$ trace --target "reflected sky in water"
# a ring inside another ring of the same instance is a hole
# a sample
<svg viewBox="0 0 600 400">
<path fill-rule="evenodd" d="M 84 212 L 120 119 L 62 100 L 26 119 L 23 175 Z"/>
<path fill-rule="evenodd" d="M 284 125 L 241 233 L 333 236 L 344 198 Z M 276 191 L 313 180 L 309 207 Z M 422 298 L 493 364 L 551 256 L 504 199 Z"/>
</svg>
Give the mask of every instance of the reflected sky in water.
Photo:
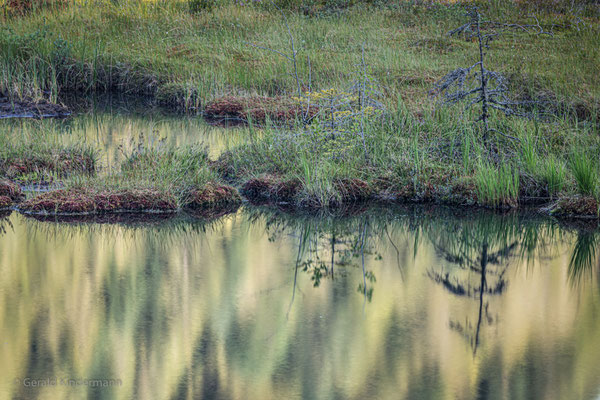
<svg viewBox="0 0 600 400">
<path fill-rule="evenodd" d="M 592 226 L 575 227 L 536 217 L 415 208 L 361 211 L 348 218 L 296 216 L 249 207 L 211 222 L 187 216 L 162 221 L 103 224 L 41 222 L 13 213 L 0 221 L 0 398 L 112 398 L 335 399 L 372 398 L 399 399 L 596 399 L 600 393 L 600 236 Z M 121 385 L 102 388 L 60 384 L 62 379 L 121 379 Z M 58 378 L 54 386 L 26 387 L 24 379 Z"/>
</svg>

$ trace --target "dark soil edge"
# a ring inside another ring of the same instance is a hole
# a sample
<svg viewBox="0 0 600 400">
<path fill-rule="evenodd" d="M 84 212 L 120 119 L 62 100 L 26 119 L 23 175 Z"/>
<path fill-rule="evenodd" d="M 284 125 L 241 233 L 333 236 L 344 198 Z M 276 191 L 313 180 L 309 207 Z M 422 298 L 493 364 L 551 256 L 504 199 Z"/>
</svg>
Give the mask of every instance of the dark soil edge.
<svg viewBox="0 0 600 400">
<path fill-rule="evenodd" d="M 66 106 L 49 102 L 45 100 L 37 101 L 33 101 L 28 99 L 24 99 L 19 101 L 12 101 L 7 97 L 0 93 L 0 119 L 15 118 L 32 118 L 36 119 L 47 118 L 63 118 L 68 117 L 71 113 Z"/>
</svg>

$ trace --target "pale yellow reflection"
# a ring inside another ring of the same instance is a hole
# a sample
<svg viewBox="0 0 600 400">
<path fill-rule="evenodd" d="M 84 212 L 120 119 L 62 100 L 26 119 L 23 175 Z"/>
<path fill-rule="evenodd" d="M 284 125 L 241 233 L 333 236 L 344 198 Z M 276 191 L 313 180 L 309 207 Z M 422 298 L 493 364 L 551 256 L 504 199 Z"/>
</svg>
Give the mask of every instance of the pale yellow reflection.
<svg viewBox="0 0 600 400">
<path fill-rule="evenodd" d="M 476 298 L 455 296 L 428 276 L 428 270 L 453 267 L 433 248 L 436 241 L 421 237 L 415 249 L 415 233 L 400 221 L 387 224 L 388 235 L 372 227 L 366 245 L 365 270 L 376 278 L 366 286 L 374 289 L 369 300 L 360 288 L 363 280 L 361 258 L 342 253 L 358 235 L 339 235 L 333 276 L 324 276 L 315 288 L 311 267 L 295 269 L 300 231 L 286 228 L 278 234 L 266 226 L 266 217 L 251 222 L 244 211 L 212 223 L 193 222 L 154 227 L 77 226 L 38 222 L 13 214 L 6 233 L 0 237 L 0 391 L 1 398 L 82 398 L 92 393 L 105 398 L 199 398 L 208 392 L 226 398 L 421 398 L 473 398 L 484 391 L 489 398 L 516 399 L 535 395 L 543 399 L 587 399 L 599 394 L 600 370 L 597 361 L 600 350 L 600 303 L 597 278 L 574 282 L 569 276 L 569 262 L 576 234 L 571 232 L 534 251 L 534 258 L 512 257 L 505 273 L 506 289 L 499 295 L 485 297 L 485 311 L 477 349 L 467 335 L 450 328 L 451 320 L 472 327 L 477 321 L 479 303 Z M 59 385 L 29 389 L 14 380 L 29 377 L 119 378 L 123 385 L 103 390 Z M 316 255 L 329 267 L 331 254 L 326 228 L 301 253 L 304 261 Z M 467 271 L 460 279 L 476 284 L 479 274 Z"/>
<path fill-rule="evenodd" d="M 247 128 L 241 126 L 228 128 L 210 125 L 203 121 L 201 117 L 189 117 L 163 115 L 159 111 L 137 114 L 130 112 L 121 115 L 117 110 L 92 110 L 93 111 L 78 114 L 65 120 L 12 120 L 0 121 L 0 127 L 9 131 L 21 132 L 25 135 L 35 137 L 35 132 L 39 130 L 65 144 L 75 144 L 84 142 L 100 150 L 100 163 L 106 167 L 118 167 L 125 151 L 129 151 L 139 144 L 157 146 L 161 144 L 174 146 L 195 145 L 206 146 L 211 158 L 216 158 L 227 149 L 243 142 L 248 135 Z"/>
</svg>

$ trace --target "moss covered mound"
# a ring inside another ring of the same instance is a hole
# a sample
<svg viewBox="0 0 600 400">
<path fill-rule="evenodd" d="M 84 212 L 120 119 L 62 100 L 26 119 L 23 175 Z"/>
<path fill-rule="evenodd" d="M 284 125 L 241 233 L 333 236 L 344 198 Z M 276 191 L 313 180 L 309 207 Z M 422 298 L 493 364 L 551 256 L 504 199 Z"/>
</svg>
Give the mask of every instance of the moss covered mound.
<svg viewBox="0 0 600 400">
<path fill-rule="evenodd" d="M 33 180 L 51 181 L 55 174 L 62 177 L 76 173 L 82 173 L 93 174 L 96 170 L 96 160 L 91 154 L 70 150 L 60 151 L 54 154 L 50 153 L 46 154 L 36 154 L 34 150 L 29 151 L 25 150 L 22 155 L 7 157 L 5 159 L 0 158 L 0 172 L 11 179 L 19 181 L 28 181 L 34 174 L 38 179 Z"/>
<path fill-rule="evenodd" d="M 346 206 L 355 203 L 363 202 L 373 198 L 375 192 L 370 184 L 363 180 L 356 178 L 347 178 L 339 179 L 334 181 L 334 188 L 328 201 L 322 205 L 323 201 L 314 194 L 308 193 L 302 181 L 297 178 L 290 178 L 286 179 L 270 175 L 250 179 L 243 184 L 241 191 L 244 196 L 254 203 L 292 203 L 304 207 L 313 208 Z"/>
<path fill-rule="evenodd" d="M 13 201 L 10 197 L 6 196 L 0 196 L 0 210 L 2 209 L 6 209 L 12 206 L 13 202 Z"/>
<path fill-rule="evenodd" d="M 127 212 L 132 213 L 166 213 L 179 211 L 178 199 L 171 192 L 152 189 L 124 189 L 114 190 L 106 189 L 98 190 L 82 188 L 70 188 L 44 193 L 20 203 L 19 210 L 27 214 L 58 215 L 70 215 L 103 214 Z M 202 188 L 191 190 L 185 207 L 194 210 L 213 210 L 224 209 L 241 204 L 241 197 L 235 188 L 211 182 Z"/>
<path fill-rule="evenodd" d="M 207 105 L 204 110 L 204 116 L 208 119 L 216 121 L 223 120 L 236 120 L 242 122 L 246 122 L 250 120 L 253 122 L 262 123 L 268 119 L 277 122 L 283 122 L 301 119 L 306 110 L 301 107 L 302 106 L 288 98 L 282 97 L 263 97 L 259 96 L 245 97 L 238 97 L 229 96 L 216 99 Z M 312 106 L 309 111 L 310 116 L 314 116 L 317 112 L 316 106 Z"/>
<path fill-rule="evenodd" d="M 83 189 L 64 189 L 42 194 L 27 200 L 20 205 L 19 209 L 26 213 L 51 214 L 82 214 L 119 212 L 123 211 L 132 212 L 173 212 L 177 210 L 176 198 L 170 194 L 149 189 L 110 191 L 103 191 L 96 193 Z"/>
<path fill-rule="evenodd" d="M 51 103 L 45 100 L 35 101 L 25 99 L 21 101 L 14 101 L 5 96 L 0 93 L 0 118 L 9 118 L 13 117 L 24 118 L 35 118 L 58 117 L 65 117 L 70 114 L 67 108 L 61 105 Z"/>
<path fill-rule="evenodd" d="M 209 182 L 204 188 L 192 190 L 189 195 L 189 201 L 186 205 L 186 207 L 194 210 L 200 210 L 212 208 L 225 208 L 231 206 L 240 205 L 242 198 L 236 189 L 230 186 Z"/>
<path fill-rule="evenodd" d="M 276 202 L 280 202 L 293 203 L 297 198 L 298 194 L 302 191 L 303 187 L 302 182 L 298 179 L 284 179 L 269 175 L 250 179 L 244 183 L 241 190 L 243 195 L 251 201 L 255 203 Z"/>
<path fill-rule="evenodd" d="M 17 202 L 23 199 L 24 196 L 19 185 L 15 183 L 8 180 L 0 180 L 0 196 L 9 198 L 13 202 Z"/>
<path fill-rule="evenodd" d="M 340 195 L 340 199 L 345 203 L 352 202 L 357 202 L 364 201 L 370 198 L 374 194 L 373 190 L 369 184 L 365 181 L 360 179 L 354 178 L 339 179 L 335 184 L 336 188 Z"/>
<path fill-rule="evenodd" d="M 545 210 L 549 211 L 553 216 L 581 217 L 591 217 L 596 218 L 600 217 L 600 202 L 592 196 L 576 196 L 560 199 Z"/>
</svg>

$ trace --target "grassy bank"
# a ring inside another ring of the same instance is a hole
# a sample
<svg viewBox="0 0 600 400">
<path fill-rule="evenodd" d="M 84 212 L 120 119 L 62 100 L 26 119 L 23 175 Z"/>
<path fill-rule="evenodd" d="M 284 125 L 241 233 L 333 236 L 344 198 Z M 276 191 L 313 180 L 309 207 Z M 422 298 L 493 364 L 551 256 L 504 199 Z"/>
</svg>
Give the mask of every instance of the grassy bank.
<svg viewBox="0 0 600 400">
<path fill-rule="evenodd" d="M 294 130 L 268 128 L 244 145 L 238 146 L 221 156 L 214 166 L 224 178 L 237 185 L 247 197 L 258 202 L 287 202 L 294 206 L 313 208 L 333 207 L 366 200 L 433 202 L 468 205 L 480 205 L 495 208 L 509 208 L 527 204 L 544 205 L 552 204 L 553 213 L 597 215 L 600 195 L 600 138 L 592 127 L 575 129 L 566 120 L 540 125 L 534 122 L 506 118 L 500 121 L 505 130 L 515 135 L 517 140 L 497 137 L 493 146 L 494 156 L 492 161 L 478 130 L 468 123 L 458 125 L 450 113 L 439 112 L 421 120 L 412 117 L 410 113 L 401 110 L 370 121 L 364 128 L 364 144 L 360 135 L 353 132 L 324 133 L 314 124 L 302 131 L 301 126 Z"/>
<path fill-rule="evenodd" d="M 475 128 L 467 121 L 457 126 L 451 114 L 441 112 L 420 120 L 403 110 L 394 113 L 386 112 L 365 122 L 362 133 L 351 129 L 331 131 L 317 117 L 311 125 L 280 128 L 249 129 L 246 143 L 232 147 L 217 159 L 210 159 L 206 149 L 195 146 L 173 147 L 161 141 L 152 144 L 133 142 L 121 147 L 123 161 L 110 167 L 99 165 L 100 153 L 91 146 L 61 143 L 56 133 L 49 130 L 42 141 L 35 142 L 17 130 L 1 132 L 6 145 L 0 148 L 1 171 L 1 177 L 11 184 L 1 193 L 7 206 L 23 199 L 14 184 L 51 183 L 49 192 L 31 196 L 17 206 L 22 212 L 47 214 L 135 212 L 173 212 L 183 209 L 212 212 L 240 204 L 240 193 L 254 203 L 284 203 L 287 208 L 336 209 L 373 202 L 429 202 L 462 205 L 477 205 L 495 208 L 511 208 L 532 204 L 557 215 L 598 216 L 600 138 L 589 128 L 572 129 L 567 120 L 553 125 L 540 125 L 532 121 L 506 119 L 501 122 L 519 141 L 501 137 L 495 138 L 494 159 Z M 16 175 L 15 165 L 35 165 L 35 173 L 24 171 Z"/>
<path fill-rule="evenodd" d="M 183 208 L 200 212 L 226 208 L 238 204 L 241 200 L 236 190 L 228 186 L 220 184 L 216 175 L 208 166 L 208 156 L 205 149 L 192 146 L 181 149 L 158 145 L 150 146 L 140 144 L 125 151 L 124 161 L 118 166 L 112 169 L 98 168 L 92 171 L 70 170 L 66 175 L 64 165 L 56 171 L 56 176 L 62 173 L 60 181 L 49 191 L 37 195 L 33 195 L 21 202 L 22 197 L 12 196 L 13 202 L 18 202 L 17 207 L 20 211 L 29 214 L 101 214 L 121 212 L 140 212 L 161 213 L 176 212 Z M 16 184 L 6 181 L 6 191 Z M 65 149 L 59 154 L 72 154 Z"/>
<path fill-rule="evenodd" d="M 196 108 L 221 95 L 279 95 L 293 93 L 296 87 L 288 62 L 280 55 L 251 46 L 263 46 L 288 54 L 290 45 L 283 15 L 268 2 L 202 1 L 150 1 L 124 0 L 117 2 L 100 0 L 92 2 L 51 2 L 27 12 L 0 14 L 0 90 L 17 97 L 55 99 L 67 92 L 115 91 L 155 96 L 160 102 L 183 108 Z M 279 1 L 296 44 L 299 73 L 307 85 L 309 58 L 311 69 L 311 84 L 316 89 L 340 88 L 346 84 L 360 58 L 363 45 L 374 75 L 385 89 L 386 102 L 392 106 L 401 98 L 415 113 L 429 108 L 428 93 L 434 82 L 456 66 L 471 65 L 476 44 L 445 34 L 450 30 L 464 23 L 464 8 L 459 3 L 413 2 L 369 2 Z M 592 2 L 582 2 L 582 8 L 570 9 L 554 1 L 555 8 L 540 7 L 541 2 L 477 2 L 491 19 L 529 24 L 535 21 L 522 16 L 535 15 L 543 27 L 554 32 L 553 38 L 530 35 L 512 35 L 499 39 L 490 55 L 490 64 L 499 67 L 526 96 L 541 91 L 557 103 L 579 107 L 582 114 L 595 112 L 600 101 L 599 52 L 600 31 L 597 24 L 600 13 Z"/>
<path fill-rule="evenodd" d="M 259 122 L 264 129 L 250 131 L 248 140 L 214 161 L 195 148 L 135 150 L 120 168 L 99 175 L 61 174 L 67 192 L 47 194 L 48 206 L 29 201 L 21 209 L 58 211 L 70 193 L 81 197 L 85 211 L 102 209 L 105 196 L 125 192 L 106 207 L 116 211 L 129 201 L 133 208 L 156 209 L 155 197 L 166 201 L 160 209 L 173 210 L 195 204 L 195 208 L 240 201 L 236 191 L 218 182 L 229 182 L 251 201 L 282 203 L 301 208 L 332 208 L 365 201 L 435 202 L 505 208 L 534 203 L 555 214 L 598 216 L 600 192 L 600 122 L 600 11 L 594 2 L 511 2 L 475 2 L 487 18 L 528 26 L 497 37 L 486 52 L 486 67 L 503 73 L 512 98 L 523 103 L 517 111 L 535 114 L 535 119 L 510 118 L 499 112 L 491 112 L 487 121 L 493 130 L 473 122 L 481 117 L 477 107 L 444 106 L 432 98 L 434 84 L 451 70 L 472 65 L 478 60 L 478 42 L 471 37 L 447 35 L 448 31 L 465 23 L 464 4 L 435 2 L 278 2 L 278 9 L 266 2 L 160 2 L 127 0 L 55 4 L 20 13 L 4 13 L 0 42 L 0 90 L 13 98 L 58 99 L 61 94 L 114 91 L 146 95 L 181 109 L 204 110 L 215 119 L 231 117 Z M 69 154 L 88 154 L 83 147 L 70 150 Z M 288 29 L 294 40 L 295 62 Z M 36 154 L 24 147 L 20 154 Z"/>
</svg>

